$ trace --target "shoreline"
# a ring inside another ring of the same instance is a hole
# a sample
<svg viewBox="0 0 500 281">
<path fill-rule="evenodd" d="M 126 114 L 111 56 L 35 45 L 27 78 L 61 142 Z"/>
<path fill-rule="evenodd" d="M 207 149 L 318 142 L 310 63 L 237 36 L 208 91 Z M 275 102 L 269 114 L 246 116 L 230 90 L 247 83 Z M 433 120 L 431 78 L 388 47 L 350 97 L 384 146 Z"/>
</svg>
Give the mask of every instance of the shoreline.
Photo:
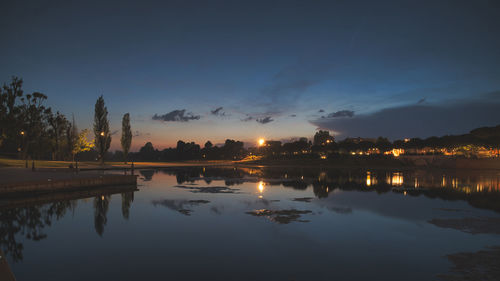
<svg viewBox="0 0 500 281">
<path fill-rule="evenodd" d="M 479 159 L 461 158 L 451 158 L 439 156 L 415 156 L 409 155 L 396 158 L 372 157 L 342 157 L 330 159 L 292 159 L 239 161 L 223 160 L 160 162 L 134 162 L 134 169 L 153 169 L 210 166 L 272 167 L 284 167 L 311 168 L 316 167 L 342 169 L 355 169 L 359 168 L 372 169 L 387 169 L 410 170 L 415 169 L 474 170 L 500 170 L 500 158 L 483 158 Z M 77 171 L 104 171 L 121 170 L 123 171 L 132 170 L 131 163 L 125 164 L 121 162 L 108 162 L 103 166 L 96 162 L 81 162 Z M 35 162 L 35 171 L 59 171 L 75 172 L 67 166 L 72 163 L 68 161 L 49 161 L 41 160 Z M 31 171 L 31 161 L 28 169 L 24 167 L 24 161 L 20 160 L 9 160 L 12 165 L 2 165 L 2 159 L 0 159 L 0 170 L 7 169 L 15 169 Z"/>
</svg>

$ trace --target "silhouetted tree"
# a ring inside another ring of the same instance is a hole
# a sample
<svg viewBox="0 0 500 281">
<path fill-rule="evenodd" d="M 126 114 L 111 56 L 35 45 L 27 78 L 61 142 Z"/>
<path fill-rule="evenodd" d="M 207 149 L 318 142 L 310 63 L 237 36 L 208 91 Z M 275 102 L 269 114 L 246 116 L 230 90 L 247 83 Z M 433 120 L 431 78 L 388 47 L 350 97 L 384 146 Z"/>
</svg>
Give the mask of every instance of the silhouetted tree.
<svg viewBox="0 0 500 281">
<path fill-rule="evenodd" d="M 17 103 L 18 98 L 22 97 L 24 93 L 22 89 L 23 80 L 13 76 L 10 85 L 4 84 L 0 91 L 0 146 L 3 151 L 16 151 L 20 141 L 24 138 L 20 134 L 22 127 L 22 118 L 20 118 L 20 109 Z"/>
<path fill-rule="evenodd" d="M 110 146 L 111 138 L 108 119 L 107 118 L 108 112 L 104 102 L 102 94 L 97 100 L 95 106 L 94 123 L 95 147 L 96 147 L 101 164 L 104 164 L 104 157 Z"/>
<path fill-rule="evenodd" d="M 39 150 L 43 147 L 42 137 L 47 127 L 45 117 L 50 115 L 50 108 L 45 107 L 43 104 L 47 98 L 47 96 L 38 92 L 34 92 L 33 94 L 29 94 L 21 98 L 22 105 L 20 106 L 22 119 L 24 124 L 23 124 L 25 135 L 25 148 L 24 150 L 26 158 L 26 153 L 31 154 L 32 158 L 33 158 L 35 151 L 38 155 L 43 151 Z"/>
<path fill-rule="evenodd" d="M 124 156 L 125 165 L 126 163 L 127 165 L 127 158 L 131 145 L 132 138 L 132 134 L 130 124 L 130 117 L 129 113 L 125 113 L 123 117 L 122 122 L 122 129 L 121 144 Z"/>
<path fill-rule="evenodd" d="M 54 114 L 50 114 L 48 121 L 51 128 L 49 131 L 51 138 L 53 142 L 53 159 L 59 160 L 62 159 L 63 152 L 62 147 L 63 138 L 69 123 L 65 116 L 58 111 Z"/>
</svg>

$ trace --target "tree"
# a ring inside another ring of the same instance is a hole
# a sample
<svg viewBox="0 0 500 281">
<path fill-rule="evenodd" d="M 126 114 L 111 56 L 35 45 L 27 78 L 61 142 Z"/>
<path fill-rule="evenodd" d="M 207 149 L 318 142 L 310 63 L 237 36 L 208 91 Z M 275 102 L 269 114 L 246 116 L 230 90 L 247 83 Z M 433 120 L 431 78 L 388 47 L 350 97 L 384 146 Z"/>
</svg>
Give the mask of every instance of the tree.
<svg viewBox="0 0 500 281">
<path fill-rule="evenodd" d="M 65 116 L 58 111 L 57 111 L 55 115 L 51 113 L 48 118 L 48 122 L 51 128 L 49 131 L 49 133 L 53 142 L 53 159 L 60 160 L 62 153 L 62 139 L 66 131 L 67 127 L 69 123 Z"/>
<path fill-rule="evenodd" d="M 79 133 L 75 139 L 75 141 L 72 150 L 73 159 L 81 152 L 90 151 L 94 146 L 94 145 L 93 141 L 89 141 L 87 138 L 89 131 L 86 129 Z"/>
<path fill-rule="evenodd" d="M 4 84 L 2 88 L 0 88 L 0 146 L 7 151 L 16 149 L 21 138 L 20 134 L 22 119 L 20 116 L 20 108 L 17 104 L 17 99 L 23 96 L 23 92 L 22 88 L 23 80 L 16 77 L 12 77 L 12 82 L 8 85 Z"/>
<path fill-rule="evenodd" d="M 43 105 L 44 102 L 47 98 L 47 96 L 39 92 L 35 92 L 32 94 L 28 94 L 24 97 L 21 97 L 22 104 L 20 108 L 21 112 L 21 117 L 23 121 L 23 125 L 26 139 L 25 146 L 23 150 L 25 158 L 30 152 L 33 159 L 35 150 L 39 155 L 42 151 L 42 147 L 44 143 L 42 137 L 46 130 L 47 126 L 46 117 L 50 115 L 51 110 Z"/>
<path fill-rule="evenodd" d="M 107 118 L 108 112 L 104 102 L 102 94 L 97 100 L 95 105 L 94 124 L 93 128 L 95 137 L 95 146 L 97 150 L 98 154 L 98 158 L 100 159 L 102 166 L 104 163 L 104 157 L 106 153 L 109 149 L 111 141 L 111 137 L 110 132 L 108 119 Z"/>
<path fill-rule="evenodd" d="M 126 165 L 127 163 L 127 156 L 131 147 L 132 135 L 130 123 L 130 118 L 129 113 L 125 113 L 123 117 L 122 122 L 122 129 L 121 144 L 124 156 L 124 159 Z"/>
<path fill-rule="evenodd" d="M 72 123 L 68 123 L 67 127 L 66 128 L 66 140 L 67 156 L 68 154 L 70 158 L 73 162 L 75 160 L 74 157 L 73 151 L 76 141 L 78 135 L 78 131 L 76 125 L 74 115 L 72 117 Z"/>
</svg>

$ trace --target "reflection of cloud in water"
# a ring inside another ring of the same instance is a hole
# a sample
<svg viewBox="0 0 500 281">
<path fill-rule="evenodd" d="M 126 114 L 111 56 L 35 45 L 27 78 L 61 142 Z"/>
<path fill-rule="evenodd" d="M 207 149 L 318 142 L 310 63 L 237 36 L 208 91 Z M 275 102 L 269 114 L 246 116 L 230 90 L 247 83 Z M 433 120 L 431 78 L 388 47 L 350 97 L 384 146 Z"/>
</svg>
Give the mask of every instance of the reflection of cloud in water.
<svg viewBox="0 0 500 281">
<path fill-rule="evenodd" d="M 300 198 L 293 198 L 292 201 L 303 202 L 311 203 L 310 202 L 315 198 L 309 197 L 304 197 Z"/>
<path fill-rule="evenodd" d="M 327 209 L 336 213 L 341 214 L 349 214 L 353 212 L 351 207 L 342 207 L 332 206 L 328 206 Z"/>
<path fill-rule="evenodd" d="M 452 262 L 454 266 L 451 268 L 450 273 L 436 276 L 441 280 L 449 281 L 454 280 L 454 281 L 477 280 L 500 280 L 500 263 L 498 262 L 500 259 L 500 247 L 496 246 L 497 247 L 488 247 L 487 250 L 482 250 L 477 252 L 467 253 L 459 253 L 448 255 L 447 256 L 450 262 Z"/>
<path fill-rule="evenodd" d="M 448 219 L 434 219 L 427 221 L 430 223 L 439 227 L 455 229 L 464 232 L 472 234 L 484 234 L 489 233 L 496 234 L 500 234 L 500 218 L 486 218 L 468 217 L 470 218 Z"/>
<path fill-rule="evenodd" d="M 240 192 L 235 192 L 239 190 L 239 189 L 230 188 L 225 186 L 216 186 L 198 187 L 192 186 L 178 185 L 174 187 L 185 189 L 186 189 L 193 193 L 238 193 Z"/>
<path fill-rule="evenodd" d="M 309 222 L 309 220 L 300 220 L 301 216 L 305 214 L 310 214 L 313 212 L 309 210 L 298 210 L 294 209 L 282 210 L 274 210 L 261 209 L 257 210 L 253 210 L 245 213 L 254 216 L 261 217 L 265 217 L 274 222 L 281 224 L 287 224 L 291 222 Z"/>
<path fill-rule="evenodd" d="M 181 200 L 166 199 L 162 200 L 155 200 L 151 202 L 155 206 L 160 205 L 179 212 L 180 213 L 188 216 L 191 214 L 192 210 L 188 209 L 187 207 L 197 206 L 197 205 L 210 203 L 210 201 L 204 200 Z"/>
</svg>

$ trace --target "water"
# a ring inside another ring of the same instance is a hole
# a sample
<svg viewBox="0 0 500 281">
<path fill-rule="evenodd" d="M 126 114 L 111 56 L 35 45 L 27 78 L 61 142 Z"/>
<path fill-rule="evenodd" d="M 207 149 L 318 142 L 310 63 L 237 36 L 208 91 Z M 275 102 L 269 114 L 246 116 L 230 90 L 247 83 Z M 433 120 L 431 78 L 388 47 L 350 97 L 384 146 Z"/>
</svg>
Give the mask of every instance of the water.
<svg viewBox="0 0 500 281">
<path fill-rule="evenodd" d="M 474 252 L 492 245 L 500 245 L 500 235 L 476 228 L 473 234 L 439 223 L 429 223 L 432 219 L 499 218 L 500 202 L 500 175 L 496 172 L 455 172 L 338 170 L 286 168 L 196 168 L 139 171 L 138 191 L 129 187 L 95 190 L 89 193 L 53 195 L 43 198 L 44 204 L 19 200 L 0 201 L 0 246 L 18 280 L 231 280 L 435 280 L 437 274 L 446 274 L 451 265 L 445 255 L 461 252 Z"/>
</svg>

